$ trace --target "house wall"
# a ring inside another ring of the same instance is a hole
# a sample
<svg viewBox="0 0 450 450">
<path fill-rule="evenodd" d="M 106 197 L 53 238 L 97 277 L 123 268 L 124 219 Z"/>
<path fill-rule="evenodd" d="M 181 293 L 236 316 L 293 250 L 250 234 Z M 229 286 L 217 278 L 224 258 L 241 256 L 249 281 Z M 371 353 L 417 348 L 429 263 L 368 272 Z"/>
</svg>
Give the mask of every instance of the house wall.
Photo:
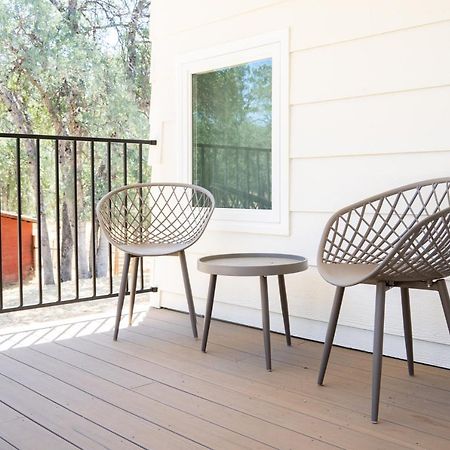
<svg viewBox="0 0 450 450">
<path fill-rule="evenodd" d="M 360 199 L 393 187 L 423 179 L 450 175 L 450 2 L 446 0 L 345 0 L 337 2 L 332 0 L 190 0 L 154 0 L 152 4 L 152 97 L 151 128 L 162 144 L 153 157 L 153 180 L 177 180 L 179 156 L 177 115 L 180 103 L 177 76 L 177 62 L 185 53 L 273 31 L 290 28 L 290 235 L 284 236 L 210 231 L 187 253 L 197 310 L 203 314 L 208 281 L 207 277 L 196 270 L 196 258 L 206 254 L 239 251 L 269 251 L 295 253 L 307 256 L 310 262 L 310 271 L 286 277 L 293 334 L 323 342 L 333 296 L 333 288 L 325 283 L 318 274 L 315 265 L 318 242 L 326 221 L 335 210 Z M 439 301 L 436 293 L 412 292 L 413 331 L 415 338 L 415 356 L 418 361 L 450 367 L 450 340 Z M 374 300 L 374 287 L 359 286 L 347 290 L 335 343 L 370 351 L 372 340 Z M 257 279 L 223 279 L 218 280 L 214 316 L 224 319 L 260 327 L 259 288 Z M 177 258 L 168 257 L 157 260 L 156 276 L 160 291 L 160 305 L 185 310 L 186 306 Z M 385 353 L 402 358 L 405 356 L 399 293 L 390 290 L 387 295 Z M 272 330 L 283 331 L 275 280 L 270 280 Z"/>
</svg>

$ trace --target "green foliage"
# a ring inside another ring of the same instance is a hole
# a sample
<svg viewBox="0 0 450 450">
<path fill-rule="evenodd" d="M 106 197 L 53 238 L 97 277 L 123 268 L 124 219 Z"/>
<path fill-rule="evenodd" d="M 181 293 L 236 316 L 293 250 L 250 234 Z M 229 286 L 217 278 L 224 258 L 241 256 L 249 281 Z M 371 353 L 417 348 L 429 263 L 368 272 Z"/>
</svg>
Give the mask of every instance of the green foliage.
<svg viewBox="0 0 450 450">
<path fill-rule="evenodd" d="M 38 134 L 58 134 L 147 139 L 149 132 L 148 112 L 150 97 L 149 72 L 150 68 L 149 17 L 149 0 L 80 0 L 74 3 L 68 0 L 10 0 L 0 2 L 0 84 L 20 99 L 22 111 L 27 118 L 32 132 Z M 49 211 L 54 211 L 54 173 L 55 155 L 52 146 L 43 146 L 41 153 L 41 183 L 45 193 Z M 12 185 L 15 177 L 13 142 L 1 142 L 0 172 L 2 187 Z M 88 144 L 79 148 L 79 172 L 86 194 L 82 200 L 84 206 L 90 204 L 90 153 Z M 0 131 L 23 132 L 18 126 L 18 119 L 8 110 L 0 95 Z M 31 214 L 34 206 L 30 179 L 24 176 L 30 198 L 23 201 Z M 106 151 L 96 149 L 94 165 L 97 169 L 104 166 Z M 121 149 L 114 149 L 112 156 L 112 169 L 121 167 Z M 137 151 L 129 150 L 129 167 L 137 167 Z M 98 195 L 106 191 L 105 180 L 100 177 L 98 181 Z M 24 155 L 22 163 L 24 174 L 29 172 L 30 161 Z M 61 161 L 62 173 L 69 170 L 70 161 Z M 11 210 L 16 206 L 13 195 L 8 195 Z M 120 169 L 113 173 L 113 179 L 120 178 Z M 65 194 L 69 199 L 71 194 L 67 186 Z"/>
</svg>

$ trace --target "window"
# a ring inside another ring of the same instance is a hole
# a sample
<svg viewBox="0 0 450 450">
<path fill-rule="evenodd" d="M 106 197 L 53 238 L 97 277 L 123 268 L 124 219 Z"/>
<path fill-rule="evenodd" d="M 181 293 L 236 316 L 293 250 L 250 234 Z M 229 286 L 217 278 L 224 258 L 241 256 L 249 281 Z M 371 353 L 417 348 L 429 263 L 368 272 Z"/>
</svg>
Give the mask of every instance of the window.
<svg viewBox="0 0 450 450">
<path fill-rule="evenodd" d="M 181 141 L 183 150 L 181 167 L 183 179 L 210 189 L 216 200 L 216 209 L 212 222 L 213 227 L 226 230 L 286 234 L 288 230 L 288 90 L 288 70 L 287 33 L 282 32 L 235 43 L 185 56 L 180 64 L 182 105 L 180 109 Z"/>
<path fill-rule="evenodd" d="M 192 181 L 210 190 L 214 195 L 217 208 L 257 209 L 272 209 L 271 133 L 272 129 L 272 59 L 268 58 L 234 66 L 192 75 Z"/>
</svg>

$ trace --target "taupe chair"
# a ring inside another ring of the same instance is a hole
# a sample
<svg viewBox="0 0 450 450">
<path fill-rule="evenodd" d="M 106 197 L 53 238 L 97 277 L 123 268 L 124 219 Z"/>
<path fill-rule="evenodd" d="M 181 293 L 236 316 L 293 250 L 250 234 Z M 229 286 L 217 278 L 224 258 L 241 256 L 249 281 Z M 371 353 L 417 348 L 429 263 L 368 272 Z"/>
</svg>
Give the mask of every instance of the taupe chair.
<svg viewBox="0 0 450 450">
<path fill-rule="evenodd" d="M 214 198 L 209 191 L 199 186 L 177 183 L 148 183 L 123 186 L 110 192 L 101 199 L 97 206 L 97 215 L 101 229 L 110 243 L 125 253 L 123 268 L 118 300 L 114 339 L 117 340 L 127 285 L 130 263 L 132 259 L 132 273 L 130 291 L 130 309 L 129 322 L 131 326 L 134 305 L 139 259 L 146 256 L 179 255 L 192 328 L 194 337 L 198 337 L 194 304 L 184 250 L 196 242 L 204 232 L 214 209 Z"/>
<path fill-rule="evenodd" d="M 334 336 L 345 288 L 362 283 L 376 285 L 372 380 L 372 400 L 371 419 L 375 424 L 378 420 L 383 344 L 385 301 L 385 293 L 390 288 L 399 287 L 401 292 L 404 332 L 409 374 L 414 375 L 414 368 L 409 289 L 438 290 L 450 334 L 450 298 L 444 278 L 450 276 L 450 178 L 441 178 L 404 186 L 367 199 L 340 210 L 332 216 L 325 228 L 320 245 L 318 257 L 318 270 L 325 280 L 336 286 L 335 296 L 327 331 L 318 380 L 322 386 Z"/>
</svg>

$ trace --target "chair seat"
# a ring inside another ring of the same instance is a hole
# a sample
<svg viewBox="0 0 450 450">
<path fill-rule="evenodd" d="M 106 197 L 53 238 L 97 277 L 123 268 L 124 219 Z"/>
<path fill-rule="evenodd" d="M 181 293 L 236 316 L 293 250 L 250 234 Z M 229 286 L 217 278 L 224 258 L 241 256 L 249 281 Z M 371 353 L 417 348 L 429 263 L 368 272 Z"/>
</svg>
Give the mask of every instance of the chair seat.
<svg viewBox="0 0 450 450">
<path fill-rule="evenodd" d="M 324 279 L 335 286 L 346 287 L 358 284 L 368 279 L 369 277 L 378 266 L 377 264 L 360 264 L 331 263 L 327 264 L 319 264 L 319 271 Z"/>
<path fill-rule="evenodd" d="M 123 251 L 133 256 L 159 256 L 168 255 L 180 252 L 190 245 L 185 242 L 181 243 L 159 244 L 123 244 L 118 247 Z"/>
</svg>

